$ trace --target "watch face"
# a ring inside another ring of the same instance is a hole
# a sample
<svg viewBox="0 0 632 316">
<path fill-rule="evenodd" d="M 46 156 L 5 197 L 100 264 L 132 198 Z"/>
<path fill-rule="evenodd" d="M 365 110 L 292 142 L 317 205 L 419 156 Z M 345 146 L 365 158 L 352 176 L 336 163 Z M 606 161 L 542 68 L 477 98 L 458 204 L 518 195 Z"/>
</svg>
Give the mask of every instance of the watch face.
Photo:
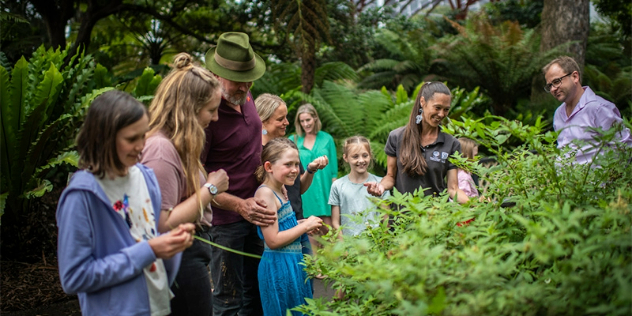
<svg viewBox="0 0 632 316">
<path fill-rule="evenodd" d="M 216 195 L 218 190 L 216 186 L 212 184 L 211 184 L 207 187 L 209 188 L 209 192 L 214 195 Z"/>
</svg>

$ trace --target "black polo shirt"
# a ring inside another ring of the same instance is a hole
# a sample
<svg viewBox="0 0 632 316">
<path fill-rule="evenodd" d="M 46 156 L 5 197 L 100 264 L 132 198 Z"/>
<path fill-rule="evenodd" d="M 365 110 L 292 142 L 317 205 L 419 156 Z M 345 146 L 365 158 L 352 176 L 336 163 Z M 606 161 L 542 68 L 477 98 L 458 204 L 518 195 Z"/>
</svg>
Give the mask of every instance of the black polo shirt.
<svg viewBox="0 0 632 316">
<path fill-rule="evenodd" d="M 422 175 L 416 175 L 412 176 L 404 172 L 403 166 L 399 158 L 400 154 L 401 144 L 405 127 L 401 127 L 390 132 L 385 148 L 385 152 L 388 156 L 397 158 L 397 173 L 395 181 L 395 188 L 402 193 L 411 193 L 420 188 L 429 188 L 424 191 L 425 195 L 436 195 L 444 191 L 447 187 L 447 182 L 446 178 L 448 170 L 458 168 L 448 160 L 455 152 L 460 151 L 460 144 L 458 140 L 452 136 L 440 131 L 435 142 L 427 146 L 422 146 L 422 152 L 427 164 L 426 174 Z"/>
<path fill-rule="evenodd" d="M 296 179 L 294 184 L 291 186 L 286 185 L 286 188 L 289 200 L 293 210 L 295 213 L 297 220 L 303 219 L 302 201 L 301 192 L 301 185 L 300 180 L 301 176 L 305 171 L 301 163 L 299 163 L 300 172 Z"/>
</svg>

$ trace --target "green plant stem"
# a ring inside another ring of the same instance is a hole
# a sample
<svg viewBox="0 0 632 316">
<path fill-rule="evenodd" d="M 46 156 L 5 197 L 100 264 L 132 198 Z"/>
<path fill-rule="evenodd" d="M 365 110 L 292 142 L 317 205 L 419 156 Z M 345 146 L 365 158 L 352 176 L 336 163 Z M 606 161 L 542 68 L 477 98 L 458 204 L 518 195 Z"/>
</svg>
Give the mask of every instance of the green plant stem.
<svg viewBox="0 0 632 316">
<path fill-rule="evenodd" d="M 558 190 L 558 200 L 560 200 L 561 202 L 562 194 L 562 189 L 560 185 L 558 177 L 555 169 L 555 165 L 550 162 L 550 161 L 541 149 L 538 149 L 538 153 L 542 156 L 546 164 L 549 166 L 550 172 L 555 182 L 555 185 Z"/>
<path fill-rule="evenodd" d="M 221 249 L 226 251 L 245 256 L 259 259 L 263 258 L 261 256 L 244 252 L 243 252 L 229 248 L 207 240 L 198 236 L 194 236 L 194 238 L 203 242 Z"/>
</svg>

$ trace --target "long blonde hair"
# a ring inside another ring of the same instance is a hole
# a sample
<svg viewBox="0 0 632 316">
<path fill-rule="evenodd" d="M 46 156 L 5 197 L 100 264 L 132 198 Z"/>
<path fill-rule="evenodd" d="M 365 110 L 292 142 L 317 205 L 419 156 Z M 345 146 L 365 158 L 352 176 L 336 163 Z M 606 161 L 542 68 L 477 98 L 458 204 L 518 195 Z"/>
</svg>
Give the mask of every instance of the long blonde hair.
<svg viewBox="0 0 632 316">
<path fill-rule="evenodd" d="M 265 93 L 258 96 L 255 100 L 255 105 L 259 116 L 262 122 L 266 122 L 272 116 L 279 106 L 285 105 L 285 102 L 279 97 L 275 95 L 267 93 Z"/>
<path fill-rule="evenodd" d="M 295 129 L 298 136 L 303 136 L 304 132 L 300 123 L 299 116 L 304 113 L 307 113 L 311 115 L 314 121 L 314 129 L 317 134 L 321 130 L 322 126 L 320 119 L 316 110 L 312 104 L 304 104 L 298 108 L 295 119 Z"/>
<path fill-rule="evenodd" d="M 472 139 L 464 137 L 461 137 L 457 139 L 460 143 L 461 147 L 461 155 L 469 160 L 473 160 L 474 158 L 474 149 L 478 147 L 478 146 L 477 142 Z"/>
<path fill-rule="evenodd" d="M 201 205 L 201 199 L 198 194 L 199 180 L 199 172 L 204 170 L 200 158 L 205 142 L 205 133 L 197 118 L 199 111 L 210 102 L 217 89 L 221 89 L 219 81 L 206 69 L 193 64 L 193 58 L 188 53 L 180 53 L 174 58 L 172 71 L 162 80 L 151 103 L 149 110 L 150 118 L 148 136 L 160 131 L 170 139 L 179 154 L 186 179 L 187 189 L 187 196 L 195 193 Z"/>
</svg>

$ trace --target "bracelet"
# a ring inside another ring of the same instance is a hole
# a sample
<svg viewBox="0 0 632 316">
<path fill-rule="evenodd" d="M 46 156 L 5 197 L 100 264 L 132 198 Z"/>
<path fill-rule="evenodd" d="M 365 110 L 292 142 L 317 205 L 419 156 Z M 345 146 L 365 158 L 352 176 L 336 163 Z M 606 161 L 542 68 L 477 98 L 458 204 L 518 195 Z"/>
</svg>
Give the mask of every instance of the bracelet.
<svg viewBox="0 0 632 316">
<path fill-rule="evenodd" d="M 306 168 L 306 171 L 310 174 L 314 174 L 314 171 L 312 171 L 308 168 Z"/>
</svg>

